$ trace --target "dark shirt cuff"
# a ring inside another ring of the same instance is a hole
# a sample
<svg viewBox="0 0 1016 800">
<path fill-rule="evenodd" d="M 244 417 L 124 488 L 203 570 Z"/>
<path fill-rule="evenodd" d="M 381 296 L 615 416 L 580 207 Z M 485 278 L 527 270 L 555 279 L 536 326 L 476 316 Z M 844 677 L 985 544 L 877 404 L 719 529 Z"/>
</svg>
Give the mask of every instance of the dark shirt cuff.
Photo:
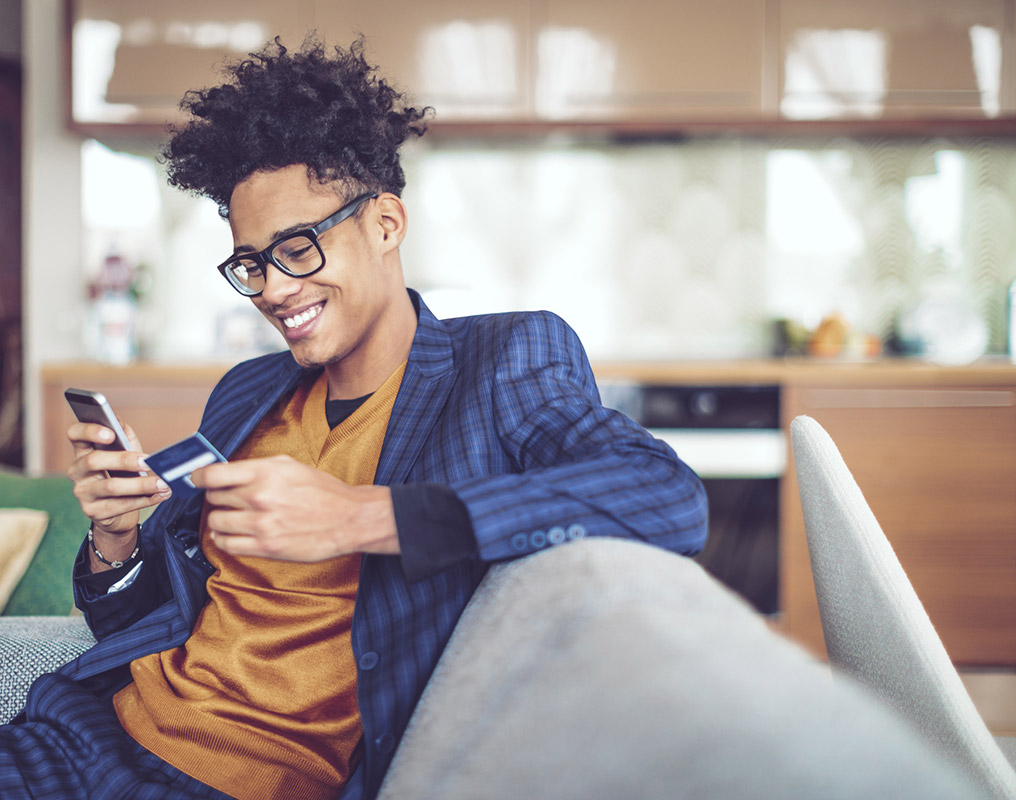
<svg viewBox="0 0 1016 800">
<path fill-rule="evenodd" d="M 467 509 L 456 493 L 445 485 L 428 483 L 413 483 L 390 487 L 401 553 L 402 568 L 407 580 L 412 583 L 431 576 L 476 554 L 477 548 L 473 526 Z"/>
<path fill-rule="evenodd" d="M 91 572 L 88 543 L 86 539 L 79 551 L 73 567 L 73 580 L 84 591 L 86 596 L 94 599 L 106 594 L 111 586 L 126 576 L 138 564 L 137 560 L 133 560 L 120 567 L 96 573 Z"/>
</svg>

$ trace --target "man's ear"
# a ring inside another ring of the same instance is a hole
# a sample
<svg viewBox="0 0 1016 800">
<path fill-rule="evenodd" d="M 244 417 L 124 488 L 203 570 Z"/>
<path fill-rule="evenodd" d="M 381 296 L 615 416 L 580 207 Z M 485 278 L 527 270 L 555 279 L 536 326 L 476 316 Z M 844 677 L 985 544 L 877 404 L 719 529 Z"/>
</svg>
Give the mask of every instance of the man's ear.
<svg viewBox="0 0 1016 800">
<path fill-rule="evenodd" d="M 388 192 L 382 192 L 376 200 L 376 209 L 377 219 L 380 225 L 382 240 L 382 252 L 386 253 L 399 247 L 405 236 L 407 225 L 407 211 L 401 199 L 395 194 Z"/>
</svg>

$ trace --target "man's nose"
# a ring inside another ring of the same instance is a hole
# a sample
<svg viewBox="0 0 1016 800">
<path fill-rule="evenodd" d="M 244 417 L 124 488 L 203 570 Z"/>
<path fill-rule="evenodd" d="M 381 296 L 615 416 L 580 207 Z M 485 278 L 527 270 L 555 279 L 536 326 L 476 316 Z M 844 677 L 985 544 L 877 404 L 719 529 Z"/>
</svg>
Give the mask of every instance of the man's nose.
<svg viewBox="0 0 1016 800">
<path fill-rule="evenodd" d="M 265 286 L 262 292 L 262 296 L 269 305 L 278 305 L 282 303 L 288 298 L 300 292 L 302 279 L 293 277 L 281 271 L 276 265 L 268 263 L 265 273 Z"/>
</svg>

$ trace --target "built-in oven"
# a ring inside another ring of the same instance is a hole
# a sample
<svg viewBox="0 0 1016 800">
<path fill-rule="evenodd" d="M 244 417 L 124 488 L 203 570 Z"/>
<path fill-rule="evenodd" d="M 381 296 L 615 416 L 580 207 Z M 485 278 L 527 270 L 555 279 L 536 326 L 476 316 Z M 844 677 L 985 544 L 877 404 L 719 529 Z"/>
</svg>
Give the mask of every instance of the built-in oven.
<svg viewBox="0 0 1016 800">
<path fill-rule="evenodd" d="M 706 570 L 751 602 L 761 612 L 770 616 L 778 613 L 779 545 L 779 482 L 786 468 L 787 442 L 780 428 L 779 386 L 767 385 L 645 385 L 605 380 L 600 386 L 604 404 L 622 411 L 668 444 L 701 477 L 709 502 L 709 537 L 705 548 L 696 558 Z"/>
</svg>

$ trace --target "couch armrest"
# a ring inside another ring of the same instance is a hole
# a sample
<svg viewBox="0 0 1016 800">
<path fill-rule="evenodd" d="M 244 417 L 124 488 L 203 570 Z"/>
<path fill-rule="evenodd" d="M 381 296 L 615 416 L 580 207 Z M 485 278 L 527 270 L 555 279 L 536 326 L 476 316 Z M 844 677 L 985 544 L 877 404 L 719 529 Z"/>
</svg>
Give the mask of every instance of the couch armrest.
<svg viewBox="0 0 1016 800">
<path fill-rule="evenodd" d="M 652 800 L 693 797 L 699 800 L 874 797 L 973 798 L 982 796 L 895 716 L 856 686 L 832 681 L 828 668 L 770 630 L 762 618 L 691 560 L 638 542 L 590 537 L 492 568 L 465 609 L 412 717 L 379 794 L 379 800 L 571 800 L 575 798 L 636 798 Z"/>
<path fill-rule="evenodd" d="M 21 710 L 30 685 L 38 675 L 55 670 L 93 645 L 95 640 L 82 617 L 0 617 L 0 724 L 7 722 Z"/>
</svg>

